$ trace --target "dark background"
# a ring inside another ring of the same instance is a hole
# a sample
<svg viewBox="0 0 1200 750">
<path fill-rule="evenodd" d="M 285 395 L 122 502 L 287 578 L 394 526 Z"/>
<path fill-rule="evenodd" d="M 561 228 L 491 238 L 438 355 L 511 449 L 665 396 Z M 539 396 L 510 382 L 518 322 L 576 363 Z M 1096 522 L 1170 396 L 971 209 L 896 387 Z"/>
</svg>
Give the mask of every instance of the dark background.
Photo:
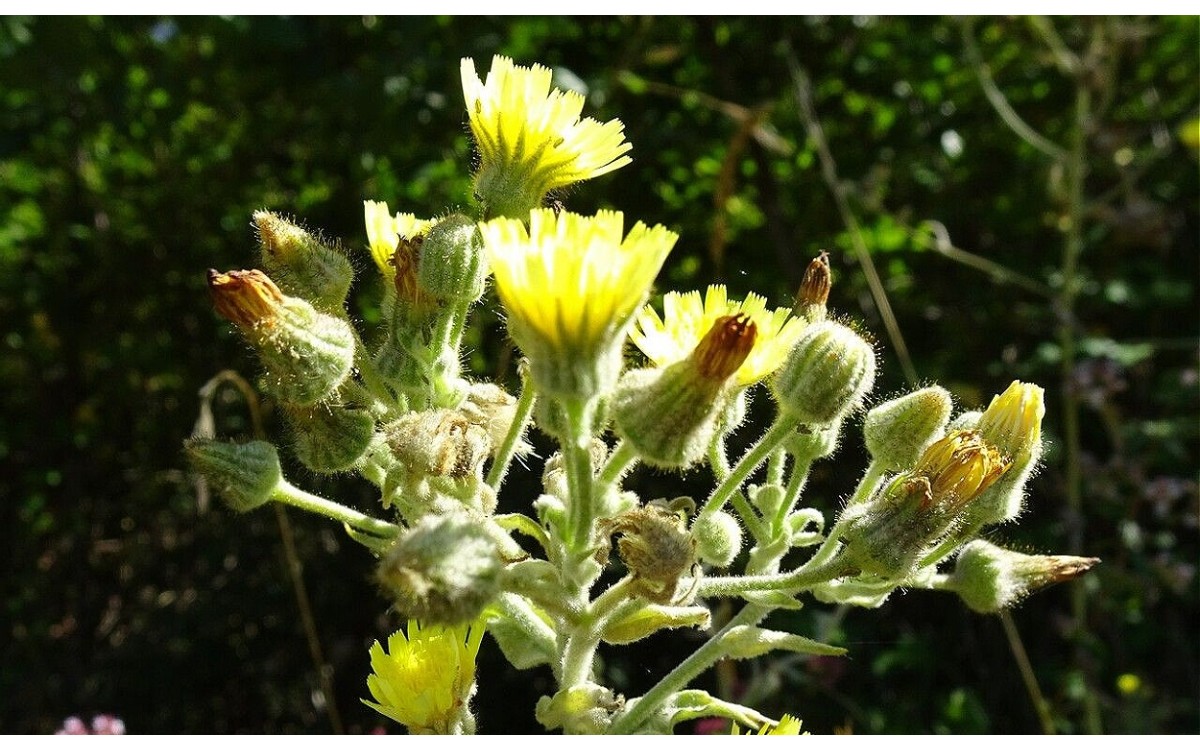
<svg viewBox="0 0 1200 750">
<path fill-rule="evenodd" d="M 330 732 L 273 512 L 236 517 L 219 506 L 199 508 L 179 450 L 197 417 L 199 387 L 226 366 L 254 376 L 253 357 L 208 305 L 203 271 L 252 265 L 251 211 L 268 206 L 342 239 L 363 273 L 351 307 L 369 332 L 378 317 L 360 202 L 367 197 L 425 217 L 468 202 L 470 153 L 459 83 L 459 58 L 470 55 L 483 72 L 495 52 L 556 67 L 561 84 L 587 88 L 590 115 L 624 120 L 635 163 L 563 196 L 567 207 L 585 213 L 607 205 L 682 233 L 658 287 L 689 289 L 717 280 L 788 305 L 806 262 L 821 248 L 832 252 L 835 308 L 875 333 L 883 361 L 877 399 L 906 388 L 906 372 L 950 388 L 965 408 L 977 408 L 1016 377 L 1046 386 L 1048 454 L 1021 524 L 992 530 L 991 539 L 1022 550 L 1097 555 L 1105 561 L 1085 579 L 1038 595 L 1012 612 L 1047 707 L 1039 719 L 999 618 L 974 615 L 945 593 L 907 592 L 877 611 L 811 606 L 782 624 L 850 646 L 848 660 L 742 662 L 701 683 L 713 691 L 750 690 L 748 700 L 770 714 L 796 713 L 812 732 L 1040 732 L 1200 732 L 1197 500 L 1197 248 L 1197 19 L 735 19 L 7 18 L 0 26 L 0 731 L 49 733 L 69 714 L 117 713 L 132 732 Z M 372 560 L 332 523 L 290 514 L 339 718 L 350 732 L 388 723 L 363 705 L 368 644 L 398 626 L 369 580 Z M 536 731 L 532 706 L 549 672 L 516 673 L 485 640 L 477 701 L 482 732 Z M 602 650 L 614 685 L 636 695 L 699 642 L 685 633 L 658 635 L 641 648 Z M 866 465 L 855 427 L 838 455 L 816 468 L 808 499 L 832 509 Z M 513 382 L 512 361 L 489 301 L 470 338 L 474 371 Z M 912 359 L 897 353 L 854 247 L 862 241 Z M 296 480 L 368 510 L 373 500 L 363 483 L 318 479 L 288 466 Z M 700 472 L 684 478 L 639 474 L 634 481 L 653 498 L 706 483 Z M 246 409 L 235 397 L 217 400 L 219 434 L 247 436 Z M 813 138 L 798 100 L 794 63 L 807 74 L 823 138 Z M 1040 137 L 1019 135 L 984 92 L 989 86 Z M 514 480 L 504 501 L 515 508 L 536 490 L 530 480 Z M 954 248 L 940 253 L 927 222 L 943 224 Z M 821 168 L 823 139 L 837 171 Z"/>
</svg>

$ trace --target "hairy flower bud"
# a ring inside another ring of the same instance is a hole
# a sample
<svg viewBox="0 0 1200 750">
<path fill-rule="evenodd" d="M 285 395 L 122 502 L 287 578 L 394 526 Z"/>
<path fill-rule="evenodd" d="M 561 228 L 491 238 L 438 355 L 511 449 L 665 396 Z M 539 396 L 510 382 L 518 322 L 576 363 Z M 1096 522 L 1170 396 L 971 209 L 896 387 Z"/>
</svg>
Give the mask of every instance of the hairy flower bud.
<svg viewBox="0 0 1200 750">
<path fill-rule="evenodd" d="M 305 300 L 284 295 L 266 274 L 256 270 L 221 273 L 211 269 L 208 273 L 208 284 L 217 312 L 236 324 L 256 350 L 267 372 L 266 387 L 281 400 L 296 405 L 310 405 L 328 398 L 349 376 L 354 360 L 356 340 L 350 325 L 343 320 L 317 311 Z"/>
<path fill-rule="evenodd" d="M 323 311 L 340 311 L 353 281 L 353 269 L 349 261 L 341 251 L 329 246 L 303 228 L 273 212 L 257 211 L 252 216 L 258 233 L 263 267 L 272 274 L 289 294 L 304 298 Z"/>
<path fill-rule="evenodd" d="M 691 526 L 691 533 L 696 543 L 696 551 L 702 561 L 719 568 L 728 567 L 742 549 L 743 535 L 741 525 L 732 515 L 723 511 L 718 511 L 713 513 L 700 515 Z"/>
<path fill-rule="evenodd" d="M 972 519 L 979 525 L 1001 523 L 1016 518 L 1022 511 L 1026 484 L 1035 471 L 1042 451 L 1041 423 L 1045 413 L 1043 389 L 1035 385 L 1014 381 L 1003 393 L 994 397 L 987 410 L 978 419 L 978 429 L 984 438 L 996 445 L 1012 461 L 1012 470 L 972 506 Z"/>
<path fill-rule="evenodd" d="M 886 402 L 870 410 L 866 415 L 863 432 L 867 447 L 872 457 L 885 470 L 898 471 L 912 467 L 927 447 L 942 435 L 952 408 L 952 402 L 949 392 L 934 385 Z"/>
<path fill-rule="evenodd" d="M 485 429 L 472 422 L 460 412 L 447 409 L 437 409 L 428 411 L 412 412 L 385 426 L 384 432 L 395 456 L 413 474 L 429 476 L 442 476 L 458 479 L 479 474 L 483 462 L 492 450 L 491 442 Z"/>
<path fill-rule="evenodd" d="M 873 347 L 849 328 L 833 321 L 823 321 L 807 328 L 773 381 L 772 390 L 781 409 L 807 424 L 829 423 L 857 408 L 874 383 L 876 362 Z"/>
<path fill-rule="evenodd" d="M 804 274 L 796 298 L 794 314 L 811 322 L 817 322 L 825 320 L 827 312 L 827 302 L 832 286 L 832 280 L 827 251 L 823 251 L 811 261 Z"/>
<path fill-rule="evenodd" d="M 654 504 L 629 511 L 608 522 L 608 533 L 620 534 L 617 544 L 619 556 L 633 578 L 633 590 L 649 601 L 657 603 L 675 603 L 679 580 L 693 569 L 696 561 L 696 542 L 687 531 L 679 514 Z"/>
<path fill-rule="evenodd" d="M 237 512 L 248 512 L 270 501 L 275 490 L 283 480 L 278 454 L 274 446 L 264 441 L 237 443 L 200 438 L 187 441 L 185 449 L 191 468 L 207 481 L 229 506 Z"/>
<path fill-rule="evenodd" d="M 458 514 L 443 516 L 427 516 L 400 537 L 386 554 L 377 571 L 377 579 L 393 597 L 397 610 L 409 617 L 428 623 L 453 625 L 474 620 L 499 591 L 502 565 L 495 541 L 480 523 Z"/>
<path fill-rule="evenodd" d="M 283 410 L 292 429 L 294 453 L 304 466 L 317 473 L 333 473 L 345 471 L 354 466 L 367 450 L 375 434 L 375 417 L 367 410 L 354 405 L 323 402 L 309 406 L 288 406 Z"/>
<path fill-rule="evenodd" d="M 688 358 L 662 369 L 635 370 L 623 376 L 613 397 L 611 408 L 618 431 L 648 464 L 683 469 L 701 459 L 711 443 L 727 402 L 726 385 L 748 356 L 755 342 L 756 326 L 746 316 L 732 315 L 719 318 Z"/>
<path fill-rule="evenodd" d="M 1039 589 L 1080 576 L 1098 563 L 1100 558 L 1065 556 L 1029 555 L 1007 550 L 982 540 L 975 540 L 964 547 L 957 558 L 954 571 L 949 580 L 951 587 L 972 610 L 982 613 L 993 613 L 1010 607 Z"/>
<path fill-rule="evenodd" d="M 841 519 L 846 523 L 847 556 L 865 572 L 897 580 L 911 573 L 923 555 L 962 522 L 971 502 L 995 482 L 1008 468 L 1008 462 L 975 431 L 953 432 L 932 444 L 923 454 L 913 469 L 894 478 L 870 502 L 848 508 Z"/>
<path fill-rule="evenodd" d="M 422 244 L 417 269 L 417 281 L 421 288 L 437 299 L 470 302 L 477 300 L 483 293 L 487 272 L 482 246 L 482 241 L 474 221 L 460 214 L 454 214 L 441 220 L 429 230 Z"/>
</svg>

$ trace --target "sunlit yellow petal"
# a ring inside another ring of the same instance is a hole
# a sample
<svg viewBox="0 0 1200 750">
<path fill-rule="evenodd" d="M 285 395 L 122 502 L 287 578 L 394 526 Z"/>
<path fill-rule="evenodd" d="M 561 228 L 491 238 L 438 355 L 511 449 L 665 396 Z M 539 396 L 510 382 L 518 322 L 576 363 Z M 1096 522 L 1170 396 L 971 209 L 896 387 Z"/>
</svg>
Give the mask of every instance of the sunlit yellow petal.
<svg viewBox="0 0 1200 750">
<path fill-rule="evenodd" d="M 455 627 L 424 625 L 410 620 L 407 637 L 403 629 L 389 636 L 386 650 L 376 641 L 370 649 L 372 673 L 367 680 L 368 690 L 376 702 L 363 702 L 415 732 L 447 732 L 470 698 L 474 685 L 476 659 L 484 630 L 482 626 L 469 624 Z"/>
<path fill-rule="evenodd" d="M 540 196 L 553 189 L 608 173 L 632 161 L 625 154 L 631 147 L 624 139 L 623 125 L 618 119 L 602 123 L 591 118 L 580 118 L 585 98 L 576 92 L 551 89 L 551 69 L 536 64 L 530 67 L 516 65 L 508 57 L 496 56 L 484 81 L 479 79 L 473 60 L 466 58 L 461 62 L 461 76 L 469 122 L 481 159 L 480 172 L 483 191 L 515 191 Z"/>
<path fill-rule="evenodd" d="M 665 367 L 686 358 L 719 318 L 730 315 L 744 314 L 756 325 L 757 337 L 754 347 L 735 375 L 737 385 L 746 386 L 764 378 L 780 366 L 806 326 L 806 321 L 791 316 L 788 308 L 767 309 L 766 298 L 751 292 L 743 301 L 730 301 L 724 285 L 710 285 L 702 298 L 698 290 L 685 293 L 671 292 L 664 296 L 662 318 L 648 305 L 638 313 L 630 338 L 656 366 Z"/>
</svg>

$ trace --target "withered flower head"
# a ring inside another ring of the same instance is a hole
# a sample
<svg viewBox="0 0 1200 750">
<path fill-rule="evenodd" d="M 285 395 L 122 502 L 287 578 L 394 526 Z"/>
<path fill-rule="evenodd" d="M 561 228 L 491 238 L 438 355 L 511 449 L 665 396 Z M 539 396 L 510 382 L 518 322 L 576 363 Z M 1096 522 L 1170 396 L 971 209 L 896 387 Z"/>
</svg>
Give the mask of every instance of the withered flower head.
<svg viewBox="0 0 1200 750">
<path fill-rule="evenodd" d="M 701 340 L 694 351 L 692 357 L 700 376 L 713 381 L 723 382 L 738 371 L 751 352 L 757 339 L 757 327 L 747 314 L 740 313 L 733 315 L 726 315 L 718 319 Z"/>
<path fill-rule="evenodd" d="M 259 270 L 244 270 L 221 273 L 211 268 L 208 272 L 208 285 L 217 313 L 239 326 L 252 327 L 264 323 L 270 325 L 284 296 L 272 280 Z"/>
<path fill-rule="evenodd" d="M 819 255 L 810 262 L 804 274 L 797 296 L 797 308 L 801 309 L 811 306 L 825 306 L 829 297 L 832 282 L 830 266 L 828 258 L 828 252 L 822 250 Z"/>
<path fill-rule="evenodd" d="M 983 492 L 1005 473 L 1011 464 L 996 448 L 985 441 L 977 430 L 958 430 L 935 442 L 923 453 L 913 473 L 928 479 L 930 487 L 930 502 L 935 502 L 959 509 Z"/>
</svg>

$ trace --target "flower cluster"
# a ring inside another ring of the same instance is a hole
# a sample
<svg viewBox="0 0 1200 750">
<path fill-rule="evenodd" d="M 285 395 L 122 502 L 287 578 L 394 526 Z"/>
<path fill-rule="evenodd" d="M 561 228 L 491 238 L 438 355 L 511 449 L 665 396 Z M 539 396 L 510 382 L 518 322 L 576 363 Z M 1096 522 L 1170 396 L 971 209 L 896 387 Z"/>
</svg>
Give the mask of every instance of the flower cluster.
<svg viewBox="0 0 1200 750">
<path fill-rule="evenodd" d="M 274 440 L 217 440 L 208 415 L 185 450 L 195 471 L 239 513 L 276 501 L 329 517 L 372 554 L 380 593 L 408 625 L 369 648 L 368 705 L 416 733 L 473 733 L 477 659 L 485 633 L 515 669 L 547 666 L 554 683 L 538 701 L 534 716 L 548 730 L 575 733 L 671 732 L 681 722 L 719 719 L 769 735 L 798 735 L 801 722 L 787 713 L 778 721 L 687 684 L 718 661 L 750 659 L 781 650 L 804 657 L 840 657 L 846 649 L 761 625 L 772 610 L 799 607 L 802 596 L 840 605 L 880 606 L 899 588 L 952 591 L 974 610 L 988 612 L 1009 606 L 1039 587 L 1080 575 L 1095 559 L 1013 553 L 977 539 L 990 526 L 1017 518 L 1041 453 L 1043 392 L 1016 381 L 983 411 L 958 414 L 951 393 L 934 385 L 873 405 L 862 424 L 871 463 L 845 504 L 813 502 L 804 495 L 812 465 L 831 456 L 875 385 L 877 350 L 856 324 L 828 309 L 835 290 L 827 252 L 809 262 L 791 306 L 772 306 L 769 296 L 713 285 L 702 291 L 665 292 L 659 306 L 647 302 L 679 235 L 666 227 L 629 220 L 620 210 L 574 213 L 558 202 L 561 188 L 615 171 L 630 162 L 622 123 L 582 117 L 585 96 L 552 88 L 552 71 L 497 56 L 482 80 L 470 59 L 460 67 L 467 115 L 478 152 L 473 203 L 424 220 L 369 199 L 364 205 L 366 250 L 383 282 L 379 332 L 357 332 L 345 305 L 356 265 L 341 246 L 269 211 L 255 213 L 261 268 L 208 273 L 213 306 L 252 346 L 296 461 L 321 474 L 355 473 L 371 484 L 379 502 L 370 514 L 304 490 L 288 481 Z M 597 658 L 601 645 L 619 646 L 684 627 L 713 633 L 691 657 L 640 696 L 623 696 L 607 684 Z M 489 285 L 508 333 L 521 353 L 518 393 L 468 372 L 464 355 L 470 314 L 489 305 Z M 540 491 L 497 512 L 508 472 L 533 453 L 525 436 L 534 425 L 558 443 L 542 467 Z M 671 472 L 703 467 L 716 484 L 698 495 L 639 494 L 624 480 L 639 464 Z M 729 436 L 746 422 L 751 395 L 774 407 L 770 424 L 749 448 L 733 456 Z M 720 598 L 741 605 L 720 628 L 711 629 Z"/>
</svg>

